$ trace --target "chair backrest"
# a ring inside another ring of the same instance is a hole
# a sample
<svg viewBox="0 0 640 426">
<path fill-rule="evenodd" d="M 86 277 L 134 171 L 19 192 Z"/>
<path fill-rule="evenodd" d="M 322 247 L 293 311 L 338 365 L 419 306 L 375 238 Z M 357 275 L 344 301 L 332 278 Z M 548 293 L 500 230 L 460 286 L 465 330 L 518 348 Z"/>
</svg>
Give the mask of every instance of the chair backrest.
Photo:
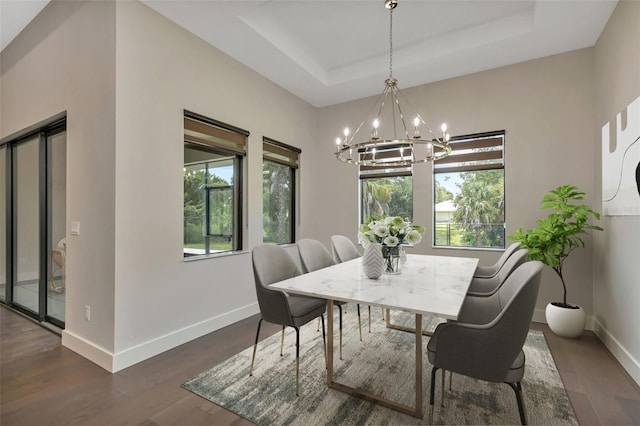
<svg viewBox="0 0 640 426">
<path fill-rule="evenodd" d="M 301 274 L 294 261 L 284 248 L 276 245 L 270 245 L 267 244 L 255 247 L 252 251 L 252 260 L 257 297 L 262 317 L 266 321 L 278 324 L 286 324 L 290 319 L 289 308 L 285 293 L 281 291 L 269 288 L 268 285 L 277 282 L 300 275 Z"/>
<path fill-rule="evenodd" d="M 527 261 L 528 255 L 528 249 L 520 249 L 510 256 L 501 267 L 497 273 L 497 274 L 490 278 L 473 277 L 469 290 L 469 295 L 476 296 L 488 296 L 496 292 L 514 270 Z"/>
<path fill-rule="evenodd" d="M 361 257 L 361 254 L 354 243 L 347 237 L 342 235 L 333 235 L 331 238 L 331 242 L 334 259 L 336 263 L 340 263 L 360 257 Z"/>
<path fill-rule="evenodd" d="M 335 263 L 331 254 L 325 246 L 320 241 L 312 239 L 300 239 L 297 244 L 300 256 L 303 272 L 307 273 L 333 265 Z"/>
<path fill-rule="evenodd" d="M 501 310 L 494 320 L 488 326 L 489 341 L 502 340 L 496 344 L 500 349 L 499 359 L 503 362 L 497 362 L 498 368 L 503 368 L 507 371 L 512 362 L 516 359 L 524 344 L 529 330 L 537 299 L 543 266 L 540 261 L 531 261 L 523 264 L 512 273 L 497 294 Z"/>
<path fill-rule="evenodd" d="M 471 327 L 482 329 L 482 338 L 486 345 L 482 354 L 476 353 L 474 362 L 463 363 L 452 370 L 479 379 L 497 382 L 503 381 L 511 365 L 521 351 L 527 336 L 537 299 L 543 265 L 540 261 L 529 261 L 520 266 L 514 271 L 496 294 L 491 298 L 496 303 L 485 308 L 494 309 L 493 318 L 489 323 L 481 326 L 476 325 Z"/>
<path fill-rule="evenodd" d="M 494 277 L 503 266 L 509 257 L 515 253 L 521 246 L 521 242 L 515 242 L 509 246 L 495 264 L 490 266 L 478 266 L 474 275 L 474 277 L 489 278 Z"/>
<path fill-rule="evenodd" d="M 522 265 L 527 261 L 528 250 L 522 249 L 517 251 L 514 255 L 510 256 L 504 266 L 495 277 L 487 279 L 473 278 L 468 296 L 466 297 L 462 306 L 458 317 L 461 322 L 476 324 L 485 324 L 492 320 L 500 311 L 502 307 L 499 300 L 499 293 L 501 289 L 505 284 L 510 276 Z M 480 294 L 476 291 L 484 291 Z M 485 295 L 482 297 L 476 297 L 479 295 Z"/>
</svg>

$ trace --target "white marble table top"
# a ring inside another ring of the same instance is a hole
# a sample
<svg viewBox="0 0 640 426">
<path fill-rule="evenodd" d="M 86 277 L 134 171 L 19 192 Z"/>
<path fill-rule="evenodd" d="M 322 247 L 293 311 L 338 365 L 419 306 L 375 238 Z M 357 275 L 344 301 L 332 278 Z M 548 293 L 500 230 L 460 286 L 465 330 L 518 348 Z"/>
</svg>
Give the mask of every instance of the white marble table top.
<svg viewBox="0 0 640 426">
<path fill-rule="evenodd" d="M 366 278 L 363 272 L 361 258 L 356 259 L 269 285 L 272 287 L 293 294 L 305 295 L 340 301 L 351 302 L 423 314 L 431 313 L 446 319 L 456 319 L 463 302 L 478 262 L 477 258 L 469 258 L 423 255 L 408 255 L 406 263 L 402 267 L 401 273 L 397 275 L 384 274 L 377 280 Z"/>
</svg>

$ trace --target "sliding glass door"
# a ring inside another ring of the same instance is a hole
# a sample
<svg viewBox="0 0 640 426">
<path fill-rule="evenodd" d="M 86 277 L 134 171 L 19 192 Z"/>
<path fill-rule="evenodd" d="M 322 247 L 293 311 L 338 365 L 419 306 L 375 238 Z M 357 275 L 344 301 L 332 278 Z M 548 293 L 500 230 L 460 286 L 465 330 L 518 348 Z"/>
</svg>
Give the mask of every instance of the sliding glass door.
<svg viewBox="0 0 640 426">
<path fill-rule="evenodd" d="M 0 301 L 40 321 L 47 321 L 64 328 L 66 283 L 66 126 L 63 120 L 5 144 L 0 149 L 0 240 L 3 244 L 0 248 Z"/>
</svg>

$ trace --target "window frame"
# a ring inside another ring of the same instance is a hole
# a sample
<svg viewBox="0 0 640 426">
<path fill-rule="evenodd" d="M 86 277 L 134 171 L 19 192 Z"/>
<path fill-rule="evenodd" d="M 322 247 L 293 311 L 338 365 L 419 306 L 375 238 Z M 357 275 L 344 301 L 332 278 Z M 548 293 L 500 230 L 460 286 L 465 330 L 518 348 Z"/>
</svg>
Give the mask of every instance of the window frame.
<svg viewBox="0 0 640 426">
<path fill-rule="evenodd" d="M 263 136 L 263 156 L 262 169 L 264 172 L 264 163 L 266 161 L 285 166 L 289 168 L 289 219 L 289 241 L 275 243 L 279 245 L 286 244 L 294 244 L 296 240 L 298 198 L 297 195 L 298 188 L 297 183 L 297 175 L 299 171 L 300 161 L 301 149 L 268 137 Z M 263 244 L 264 242 L 264 203 L 263 205 Z"/>
<path fill-rule="evenodd" d="M 452 137 L 449 142 L 452 147 L 452 154 L 444 159 L 436 161 L 432 169 L 432 248 L 479 250 L 504 250 L 506 243 L 506 202 L 502 205 L 503 224 L 502 247 L 496 246 L 486 246 L 437 245 L 437 233 L 436 190 L 437 174 L 502 170 L 502 198 L 506 201 L 505 162 L 506 134 L 505 130 L 492 131 Z M 458 151 L 461 147 L 469 149 L 482 149 L 484 150 L 468 153 L 456 153 L 456 144 L 459 144 Z M 501 142 L 497 143 L 498 138 Z"/>
<path fill-rule="evenodd" d="M 183 148 L 190 148 L 226 157 L 233 158 L 232 210 L 232 223 L 231 250 L 211 252 L 207 239 L 210 225 L 209 208 L 205 207 L 205 226 L 206 231 L 205 238 L 205 254 L 189 254 L 185 252 L 184 191 L 183 189 L 183 260 L 206 257 L 212 257 L 219 255 L 242 251 L 244 242 L 243 230 L 244 216 L 244 186 L 245 182 L 244 169 L 244 161 L 246 157 L 247 140 L 250 132 L 232 125 L 215 120 L 184 109 L 184 125 Z M 205 181 L 205 191 L 206 197 L 205 206 L 209 204 L 209 187 Z M 187 166 L 183 158 L 183 167 Z"/>
</svg>

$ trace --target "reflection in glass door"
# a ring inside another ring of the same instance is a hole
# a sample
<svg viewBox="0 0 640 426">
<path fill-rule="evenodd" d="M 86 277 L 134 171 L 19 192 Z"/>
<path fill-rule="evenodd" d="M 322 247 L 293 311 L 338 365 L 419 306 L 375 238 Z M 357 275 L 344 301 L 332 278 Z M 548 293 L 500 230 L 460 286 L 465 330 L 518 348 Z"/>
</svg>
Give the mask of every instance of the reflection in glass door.
<svg viewBox="0 0 640 426">
<path fill-rule="evenodd" d="M 66 269 L 66 132 L 61 132 L 47 137 L 47 217 L 48 229 L 46 258 L 47 262 L 47 302 L 46 311 L 47 315 L 63 322 L 65 317 Z"/>
<path fill-rule="evenodd" d="M 15 235 L 13 259 L 14 263 L 15 279 L 13 283 L 13 302 L 35 314 L 39 314 L 40 248 L 40 208 L 39 201 L 40 191 L 39 170 L 40 136 L 37 135 L 14 146 L 13 167 L 13 227 Z"/>
</svg>

